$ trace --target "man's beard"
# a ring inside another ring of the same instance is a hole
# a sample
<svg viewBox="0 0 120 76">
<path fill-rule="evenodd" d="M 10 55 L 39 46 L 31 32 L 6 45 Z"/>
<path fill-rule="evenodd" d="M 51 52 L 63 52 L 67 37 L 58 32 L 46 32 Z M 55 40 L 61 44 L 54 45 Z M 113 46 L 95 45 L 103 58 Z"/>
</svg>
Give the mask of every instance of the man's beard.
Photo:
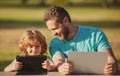
<svg viewBox="0 0 120 76">
<path fill-rule="evenodd" d="M 61 37 L 59 37 L 60 40 L 67 39 L 69 35 L 70 32 L 68 28 L 64 26 L 63 25 L 63 29 Z"/>
</svg>

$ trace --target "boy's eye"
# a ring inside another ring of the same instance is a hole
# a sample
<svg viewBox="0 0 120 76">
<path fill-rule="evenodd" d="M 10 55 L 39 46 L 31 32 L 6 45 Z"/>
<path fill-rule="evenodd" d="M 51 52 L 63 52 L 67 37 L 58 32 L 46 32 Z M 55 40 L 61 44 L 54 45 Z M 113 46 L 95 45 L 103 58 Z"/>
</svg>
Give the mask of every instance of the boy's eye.
<svg viewBox="0 0 120 76">
<path fill-rule="evenodd" d="M 29 47 L 31 48 L 34 47 L 30 45 Z"/>
<path fill-rule="evenodd" d="M 37 48 L 41 46 L 38 45 L 34 46 L 30 45 L 28 47 L 30 48 L 37 47 Z"/>
</svg>

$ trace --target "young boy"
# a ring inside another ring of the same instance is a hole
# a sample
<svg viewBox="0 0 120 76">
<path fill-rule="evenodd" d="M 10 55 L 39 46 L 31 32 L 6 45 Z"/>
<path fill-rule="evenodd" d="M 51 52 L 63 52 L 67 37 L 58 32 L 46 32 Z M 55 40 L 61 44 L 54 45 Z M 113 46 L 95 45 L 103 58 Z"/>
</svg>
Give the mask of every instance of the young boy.
<svg viewBox="0 0 120 76">
<path fill-rule="evenodd" d="M 20 55 L 23 56 L 33 56 L 44 55 L 46 52 L 47 48 L 47 44 L 45 38 L 40 32 L 41 31 L 35 30 L 33 30 L 29 29 L 25 31 L 21 38 L 19 43 Z M 16 59 L 4 69 L 5 72 L 9 72 L 16 71 L 22 69 L 23 66 L 21 62 L 16 61 Z M 42 63 L 42 67 L 45 69 L 50 70 L 56 70 L 56 66 L 52 65 L 54 64 L 49 64 L 51 63 L 50 59 L 43 62 L 45 63 Z"/>
</svg>

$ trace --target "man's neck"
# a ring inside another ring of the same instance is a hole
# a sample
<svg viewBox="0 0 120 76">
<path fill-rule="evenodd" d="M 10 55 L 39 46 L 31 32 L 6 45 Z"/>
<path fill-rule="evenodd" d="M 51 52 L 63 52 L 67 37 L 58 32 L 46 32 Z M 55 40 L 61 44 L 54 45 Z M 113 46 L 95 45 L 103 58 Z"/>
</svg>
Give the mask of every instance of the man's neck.
<svg viewBox="0 0 120 76">
<path fill-rule="evenodd" d="M 73 25 L 69 27 L 69 30 L 70 32 L 68 37 L 67 40 L 73 40 L 77 33 L 78 33 L 79 27 L 77 26 L 73 26 Z"/>
</svg>

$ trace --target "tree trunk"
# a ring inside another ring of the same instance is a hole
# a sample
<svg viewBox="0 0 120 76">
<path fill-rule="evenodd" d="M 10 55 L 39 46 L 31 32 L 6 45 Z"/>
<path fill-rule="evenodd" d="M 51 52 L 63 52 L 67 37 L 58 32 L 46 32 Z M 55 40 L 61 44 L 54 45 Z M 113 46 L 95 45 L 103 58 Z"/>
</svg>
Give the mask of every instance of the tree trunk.
<svg viewBox="0 0 120 76">
<path fill-rule="evenodd" d="M 113 0 L 113 3 L 116 4 L 117 4 L 117 0 Z"/>
<path fill-rule="evenodd" d="M 28 0 L 21 0 L 22 4 L 25 5 L 26 4 Z"/>
<path fill-rule="evenodd" d="M 109 7 L 109 3 L 108 0 L 103 0 L 103 5 L 102 3 L 103 7 L 108 8 Z"/>
<path fill-rule="evenodd" d="M 40 5 L 43 6 L 45 5 L 45 0 L 40 0 Z"/>
</svg>

